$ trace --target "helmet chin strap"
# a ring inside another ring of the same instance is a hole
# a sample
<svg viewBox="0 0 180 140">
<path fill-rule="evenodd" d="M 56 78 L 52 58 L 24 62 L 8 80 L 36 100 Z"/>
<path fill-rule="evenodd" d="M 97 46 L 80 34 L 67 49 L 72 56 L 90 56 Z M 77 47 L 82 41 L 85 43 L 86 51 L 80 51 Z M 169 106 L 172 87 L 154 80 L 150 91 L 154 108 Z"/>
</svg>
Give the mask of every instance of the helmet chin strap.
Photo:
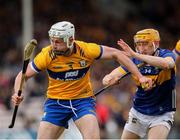
<svg viewBox="0 0 180 140">
<path fill-rule="evenodd" d="M 157 49 L 157 48 L 154 42 L 152 42 L 153 47 L 154 51 L 154 53 Z"/>
<path fill-rule="evenodd" d="M 154 53 L 151 55 L 156 56 L 157 54 L 156 53 L 158 49 L 158 48 L 153 41 L 152 44 L 154 48 Z"/>
<path fill-rule="evenodd" d="M 135 45 L 135 49 L 137 53 L 140 53 L 137 48 Z"/>
<path fill-rule="evenodd" d="M 74 47 L 73 46 L 74 41 L 72 41 L 74 40 L 70 41 L 70 38 L 65 38 L 64 41 L 65 43 L 66 41 L 67 47 L 68 48 L 70 49 Z M 73 38 L 74 38 L 74 37 L 73 36 Z"/>
</svg>

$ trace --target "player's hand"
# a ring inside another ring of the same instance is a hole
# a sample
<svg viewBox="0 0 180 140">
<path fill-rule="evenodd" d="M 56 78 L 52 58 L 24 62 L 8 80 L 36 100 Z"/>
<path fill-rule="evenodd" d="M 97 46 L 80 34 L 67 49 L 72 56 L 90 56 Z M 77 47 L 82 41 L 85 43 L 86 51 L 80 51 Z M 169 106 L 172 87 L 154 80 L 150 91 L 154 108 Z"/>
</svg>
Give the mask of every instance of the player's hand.
<svg viewBox="0 0 180 140">
<path fill-rule="evenodd" d="M 112 85 L 118 83 L 118 79 L 114 78 L 109 74 L 105 76 L 102 81 L 103 85 L 108 86 L 108 85 Z"/>
<path fill-rule="evenodd" d="M 16 93 L 12 95 L 11 99 L 13 104 L 15 105 L 19 105 L 22 101 L 24 97 L 21 95 L 22 96 L 18 96 Z"/>
<path fill-rule="evenodd" d="M 134 56 L 136 52 L 135 52 L 130 48 L 132 47 L 128 47 L 130 46 L 126 43 L 121 39 L 117 41 L 117 43 L 123 50 L 125 55 L 129 57 L 133 57 Z"/>
<path fill-rule="evenodd" d="M 152 87 L 152 79 L 144 76 L 140 78 L 139 81 L 141 83 L 141 87 L 145 90 L 150 90 Z"/>
</svg>

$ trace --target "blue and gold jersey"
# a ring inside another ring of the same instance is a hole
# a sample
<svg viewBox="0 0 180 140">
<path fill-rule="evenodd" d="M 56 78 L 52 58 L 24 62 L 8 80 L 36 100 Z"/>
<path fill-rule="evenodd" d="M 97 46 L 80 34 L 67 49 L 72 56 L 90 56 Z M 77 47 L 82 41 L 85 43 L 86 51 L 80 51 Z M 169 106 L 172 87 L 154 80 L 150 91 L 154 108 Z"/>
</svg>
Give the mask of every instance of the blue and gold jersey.
<svg viewBox="0 0 180 140">
<path fill-rule="evenodd" d="M 100 58 L 102 53 L 102 47 L 99 45 L 92 43 L 88 43 L 80 41 L 75 41 L 74 46 L 74 52 L 71 56 L 65 57 L 67 56 L 54 56 L 54 53 L 52 53 L 52 49 L 50 45 L 42 49 L 42 51 L 36 56 L 32 62 L 32 68 L 37 72 L 47 70 L 49 82 L 48 84 L 47 95 L 48 98 L 57 99 L 75 99 L 84 98 L 88 97 L 93 96 L 93 93 L 90 81 L 90 67 L 93 61 Z"/>
<path fill-rule="evenodd" d="M 141 88 L 140 84 L 137 80 L 137 79 L 133 77 L 138 87 L 138 88 L 134 97 L 133 103 L 133 107 L 138 111 L 144 114 L 149 115 L 159 115 L 169 111 L 175 111 L 175 78 L 176 68 L 170 69 L 164 69 L 164 70 L 157 67 L 147 65 L 139 69 L 142 74 L 146 76 L 151 78 L 153 81 L 153 87 L 151 90 L 145 91 Z M 165 58 L 166 57 L 170 57 L 174 59 L 175 62 L 175 56 L 172 52 L 172 51 L 164 49 L 158 49 L 157 52 L 159 57 Z M 134 58 L 131 60 L 137 65 L 141 63 L 143 63 L 142 62 Z M 123 67 L 120 67 L 120 71 L 125 73 L 128 70 Z"/>
</svg>

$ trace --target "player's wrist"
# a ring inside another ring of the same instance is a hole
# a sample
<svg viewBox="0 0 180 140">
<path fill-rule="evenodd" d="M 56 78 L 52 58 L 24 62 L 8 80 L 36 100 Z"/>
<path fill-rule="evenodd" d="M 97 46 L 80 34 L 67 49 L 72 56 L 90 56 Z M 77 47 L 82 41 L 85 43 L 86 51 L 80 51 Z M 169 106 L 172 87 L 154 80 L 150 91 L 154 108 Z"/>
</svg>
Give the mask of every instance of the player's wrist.
<svg viewBox="0 0 180 140">
<path fill-rule="evenodd" d="M 139 72 L 137 75 L 137 77 L 139 80 L 140 82 L 141 80 L 144 76 Z"/>
<path fill-rule="evenodd" d="M 130 55 L 133 55 L 131 56 L 135 58 L 138 57 L 139 53 L 135 52 L 134 52 Z"/>
</svg>

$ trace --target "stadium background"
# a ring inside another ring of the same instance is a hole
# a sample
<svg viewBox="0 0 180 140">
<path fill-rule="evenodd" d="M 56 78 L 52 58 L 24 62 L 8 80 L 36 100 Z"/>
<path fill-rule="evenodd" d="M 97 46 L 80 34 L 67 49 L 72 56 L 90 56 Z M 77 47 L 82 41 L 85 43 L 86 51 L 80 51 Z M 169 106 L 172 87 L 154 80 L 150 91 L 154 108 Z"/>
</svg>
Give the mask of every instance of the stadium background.
<svg viewBox="0 0 180 140">
<path fill-rule="evenodd" d="M 33 10 L 32 29 L 33 38 L 37 39 L 38 43 L 38 47 L 35 52 L 35 54 L 40 51 L 41 48 L 49 43 L 48 35 L 48 31 L 51 25 L 59 21 L 66 20 L 71 22 L 75 25 L 76 31 L 76 39 L 108 45 L 113 47 L 117 47 L 116 41 L 120 38 L 124 39 L 133 47 L 133 35 L 139 30 L 145 28 L 154 28 L 160 30 L 161 39 L 161 43 L 160 47 L 172 50 L 180 36 L 179 37 L 180 29 L 180 0 L 150 0 L 152 1 L 144 0 L 33 0 L 32 3 Z M 22 0 L 0 0 L 0 45 L 0 57 L 1 55 L 0 64 L 0 139 L 5 138 L 35 138 L 37 129 L 42 113 L 42 108 L 45 96 L 47 82 L 45 79 L 45 73 L 39 75 L 29 81 L 24 92 L 25 92 L 25 99 L 19 108 L 16 123 L 14 128 L 10 130 L 7 128 L 11 120 L 13 107 L 10 102 L 10 98 L 13 91 L 14 78 L 21 68 L 22 64 L 22 53 L 25 41 L 23 35 L 23 20 L 24 18 L 22 12 Z M 102 138 L 120 138 L 123 127 L 127 118 L 128 112 L 132 102 L 131 98 L 135 89 L 134 84 L 129 77 L 121 81 L 120 85 L 113 87 L 97 97 L 97 109 L 101 131 Z M 92 68 L 91 80 L 95 91 L 102 87 L 101 81 L 104 75 L 108 73 L 114 68 L 118 66 L 114 61 L 100 61 L 100 63 L 95 62 Z M 175 124 L 170 134 L 169 138 L 180 138 L 180 133 L 177 132 L 180 128 L 180 62 L 177 66 L 178 71 L 177 76 L 177 111 L 175 117 Z"/>
</svg>

